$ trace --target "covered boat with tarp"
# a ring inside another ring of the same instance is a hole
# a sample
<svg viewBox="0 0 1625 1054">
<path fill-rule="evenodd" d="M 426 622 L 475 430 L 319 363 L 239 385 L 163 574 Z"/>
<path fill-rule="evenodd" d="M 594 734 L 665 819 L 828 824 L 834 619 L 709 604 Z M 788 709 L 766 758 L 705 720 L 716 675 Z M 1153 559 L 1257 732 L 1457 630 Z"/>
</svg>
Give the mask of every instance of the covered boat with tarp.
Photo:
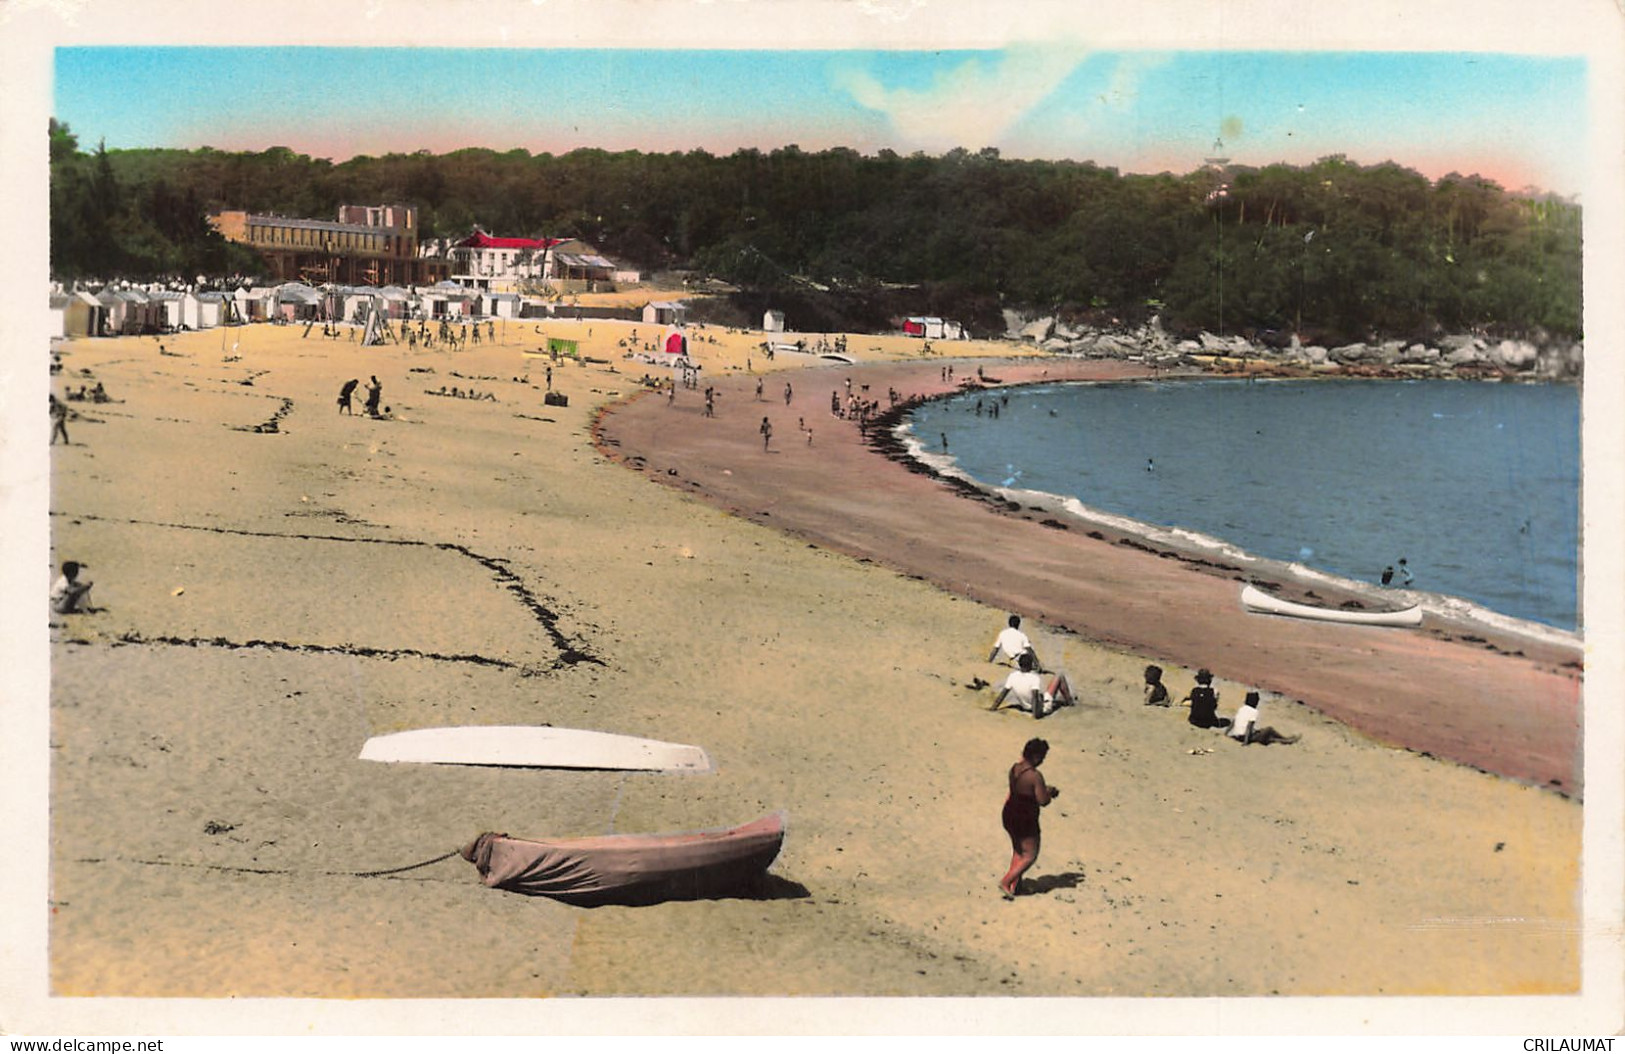
<svg viewBox="0 0 1625 1054">
<path fill-rule="evenodd" d="M 612 903 L 651 903 L 663 900 L 686 900 L 752 892 L 780 851 L 786 828 L 786 815 L 779 811 L 738 827 L 671 834 L 622 834 L 537 842 L 486 831 L 462 849 L 461 855 L 475 865 L 485 886 L 530 895 L 545 896 L 580 905 Z"/>
</svg>

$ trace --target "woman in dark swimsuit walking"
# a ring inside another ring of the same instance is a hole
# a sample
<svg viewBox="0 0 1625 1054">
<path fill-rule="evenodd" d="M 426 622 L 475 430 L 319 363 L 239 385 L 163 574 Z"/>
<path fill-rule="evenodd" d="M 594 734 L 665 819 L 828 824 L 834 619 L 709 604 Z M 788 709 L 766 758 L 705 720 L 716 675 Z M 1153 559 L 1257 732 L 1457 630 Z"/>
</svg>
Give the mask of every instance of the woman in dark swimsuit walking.
<svg viewBox="0 0 1625 1054">
<path fill-rule="evenodd" d="M 1017 895 L 1020 879 L 1036 863 L 1040 845 L 1039 810 L 1058 795 L 1058 789 L 1048 785 L 1038 770 L 1048 754 L 1049 746 L 1045 739 L 1033 738 L 1023 746 L 1022 760 L 1013 765 L 1009 773 L 1009 793 L 1002 812 L 1002 823 L 1011 840 L 1013 854 L 1010 869 L 999 884 L 1005 899 L 1012 899 Z"/>
</svg>

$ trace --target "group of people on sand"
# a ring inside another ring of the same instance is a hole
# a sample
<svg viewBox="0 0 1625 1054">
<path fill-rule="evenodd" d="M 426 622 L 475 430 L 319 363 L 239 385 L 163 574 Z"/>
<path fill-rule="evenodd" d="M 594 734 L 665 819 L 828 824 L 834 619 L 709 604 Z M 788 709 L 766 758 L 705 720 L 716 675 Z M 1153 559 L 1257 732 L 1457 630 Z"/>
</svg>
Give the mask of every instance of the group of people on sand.
<svg viewBox="0 0 1625 1054">
<path fill-rule="evenodd" d="M 377 418 L 381 416 L 380 407 L 382 385 L 376 376 L 372 375 L 366 390 L 365 410 L 370 417 Z M 352 400 L 359 381 L 353 378 L 345 382 L 341 388 L 337 399 L 338 411 L 344 414 L 353 414 Z M 387 407 L 383 411 L 389 411 Z"/>
<path fill-rule="evenodd" d="M 113 402 L 101 382 L 97 381 L 92 389 L 82 385 L 76 390 L 69 388 L 64 391 L 64 398 L 59 399 L 54 392 L 49 393 L 48 413 L 52 424 L 50 445 L 55 445 L 59 437 L 65 445 L 72 445 L 66 424 L 73 413 L 67 405 L 68 402 L 91 402 L 101 404 Z"/>
<path fill-rule="evenodd" d="M 91 389 L 82 384 L 76 391 L 70 388 L 65 390 L 64 394 L 67 401 L 85 401 L 97 403 L 107 403 L 113 401 L 106 391 L 102 382 L 98 381 Z"/>
<path fill-rule="evenodd" d="M 1041 842 L 1040 811 L 1058 796 L 1060 790 L 1047 782 L 1040 770 L 1051 747 L 1045 739 L 1035 737 L 1024 743 L 1021 758 L 1009 769 L 1007 793 L 1000 820 L 1011 842 L 1012 860 L 998 887 L 1005 900 L 1013 900 L 1019 893 L 1022 878 L 1037 862 Z M 1013 662 L 1015 666 L 1000 689 L 990 709 L 997 710 L 1009 699 L 1016 708 L 1028 710 L 1038 719 L 1076 701 L 1064 674 L 1057 674 L 1046 684 L 1044 670 L 1029 636 L 1021 629 L 1021 616 L 1011 614 L 988 656 L 988 662 Z M 1260 692 L 1247 691 L 1244 702 L 1231 719 L 1218 716 L 1219 696 L 1210 670 L 1198 669 L 1193 687 L 1183 701 L 1190 709 L 1188 720 L 1194 727 L 1222 730 L 1238 744 L 1291 744 L 1300 738 L 1259 724 Z M 1170 707 L 1172 703 L 1160 666 L 1148 665 L 1144 672 L 1144 705 Z"/>
<path fill-rule="evenodd" d="M 1060 792 L 1046 781 L 1039 769 L 1047 756 L 1049 745 L 1044 739 L 1034 737 L 1025 743 L 1021 758 L 1008 772 L 1008 791 L 1000 820 L 1011 841 L 1012 857 L 1009 869 L 998 885 L 1005 900 L 1013 900 L 1018 893 L 1020 880 L 1037 861 L 1041 837 L 1039 814 Z M 1021 616 L 1012 614 L 996 639 L 987 661 L 1014 661 L 1015 667 L 1000 689 L 990 709 L 997 710 L 1008 698 L 1017 709 L 1028 709 L 1037 719 L 1075 701 L 1064 675 L 1057 675 L 1048 687 L 1044 685 L 1042 666 L 1030 639 L 1021 629 Z"/>
<path fill-rule="evenodd" d="M 425 389 L 425 394 L 439 396 L 497 402 L 496 396 L 490 392 L 481 393 L 471 388 L 465 391 L 457 387 L 446 388 L 443 384 L 437 391 Z"/>
<path fill-rule="evenodd" d="M 990 663 L 1002 661 L 1013 663 L 1015 667 L 1002 685 L 990 709 L 997 710 L 1009 699 L 1014 708 L 1030 712 L 1035 719 L 1040 719 L 1061 707 L 1074 704 L 1076 699 L 1064 674 L 1056 673 L 1047 684 L 1044 679 L 1048 674 L 1039 659 L 1029 637 L 1021 630 L 1021 616 L 1012 614 L 996 639 L 988 657 Z"/>
<path fill-rule="evenodd" d="M 1296 743 L 1300 737 L 1281 733 L 1272 727 L 1258 725 L 1261 696 L 1257 690 L 1249 690 L 1245 695 L 1243 704 L 1232 718 L 1224 718 L 1218 714 L 1219 693 L 1213 687 L 1212 672 L 1204 667 L 1196 672 L 1194 686 L 1181 703 L 1189 707 L 1188 721 L 1193 727 L 1223 730 L 1228 737 L 1243 745 L 1256 744 L 1263 745 Z M 1171 707 L 1171 698 L 1163 681 L 1161 668 L 1153 664 L 1146 667 L 1144 673 L 1145 705 Z"/>
</svg>

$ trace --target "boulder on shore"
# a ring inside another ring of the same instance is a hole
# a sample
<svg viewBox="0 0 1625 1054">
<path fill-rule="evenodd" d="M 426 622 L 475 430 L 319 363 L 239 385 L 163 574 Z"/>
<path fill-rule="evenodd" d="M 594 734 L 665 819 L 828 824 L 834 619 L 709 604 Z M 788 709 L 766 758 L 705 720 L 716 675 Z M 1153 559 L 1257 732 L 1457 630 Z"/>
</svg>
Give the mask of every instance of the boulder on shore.
<svg viewBox="0 0 1625 1054">
<path fill-rule="evenodd" d="M 1023 340 L 1028 340 L 1038 343 L 1042 343 L 1050 339 L 1055 329 L 1055 319 L 1051 317 L 1045 317 L 1027 324 L 1020 330 L 1020 335 Z"/>
<path fill-rule="evenodd" d="M 1529 342 L 1518 340 L 1502 340 L 1495 346 L 1490 355 L 1491 361 L 1508 368 L 1518 370 L 1527 369 L 1535 364 L 1539 356 L 1537 349 Z"/>
</svg>

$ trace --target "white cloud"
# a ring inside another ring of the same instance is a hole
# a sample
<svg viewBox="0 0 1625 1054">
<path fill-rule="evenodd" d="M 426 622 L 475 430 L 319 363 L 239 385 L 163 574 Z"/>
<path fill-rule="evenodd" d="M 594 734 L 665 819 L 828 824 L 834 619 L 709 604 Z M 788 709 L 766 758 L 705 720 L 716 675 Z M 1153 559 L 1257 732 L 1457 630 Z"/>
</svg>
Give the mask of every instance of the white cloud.
<svg viewBox="0 0 1625 1054">
<path fill-rule="evenodd" d="M 1008 129 L 1054 92 L 1087 56 L 1079 46 L 1011 46 L 995 62 L 971 57 L 935 77 L 929 88 L 888 88 L 867 71 L 849 71 L 837 77 L 837 86 L 845 89 L 860 106 L 885 115 L 906 146 L 937 152 L 961 146 L 972 150 L 998 145 Z"/>
</svg>

